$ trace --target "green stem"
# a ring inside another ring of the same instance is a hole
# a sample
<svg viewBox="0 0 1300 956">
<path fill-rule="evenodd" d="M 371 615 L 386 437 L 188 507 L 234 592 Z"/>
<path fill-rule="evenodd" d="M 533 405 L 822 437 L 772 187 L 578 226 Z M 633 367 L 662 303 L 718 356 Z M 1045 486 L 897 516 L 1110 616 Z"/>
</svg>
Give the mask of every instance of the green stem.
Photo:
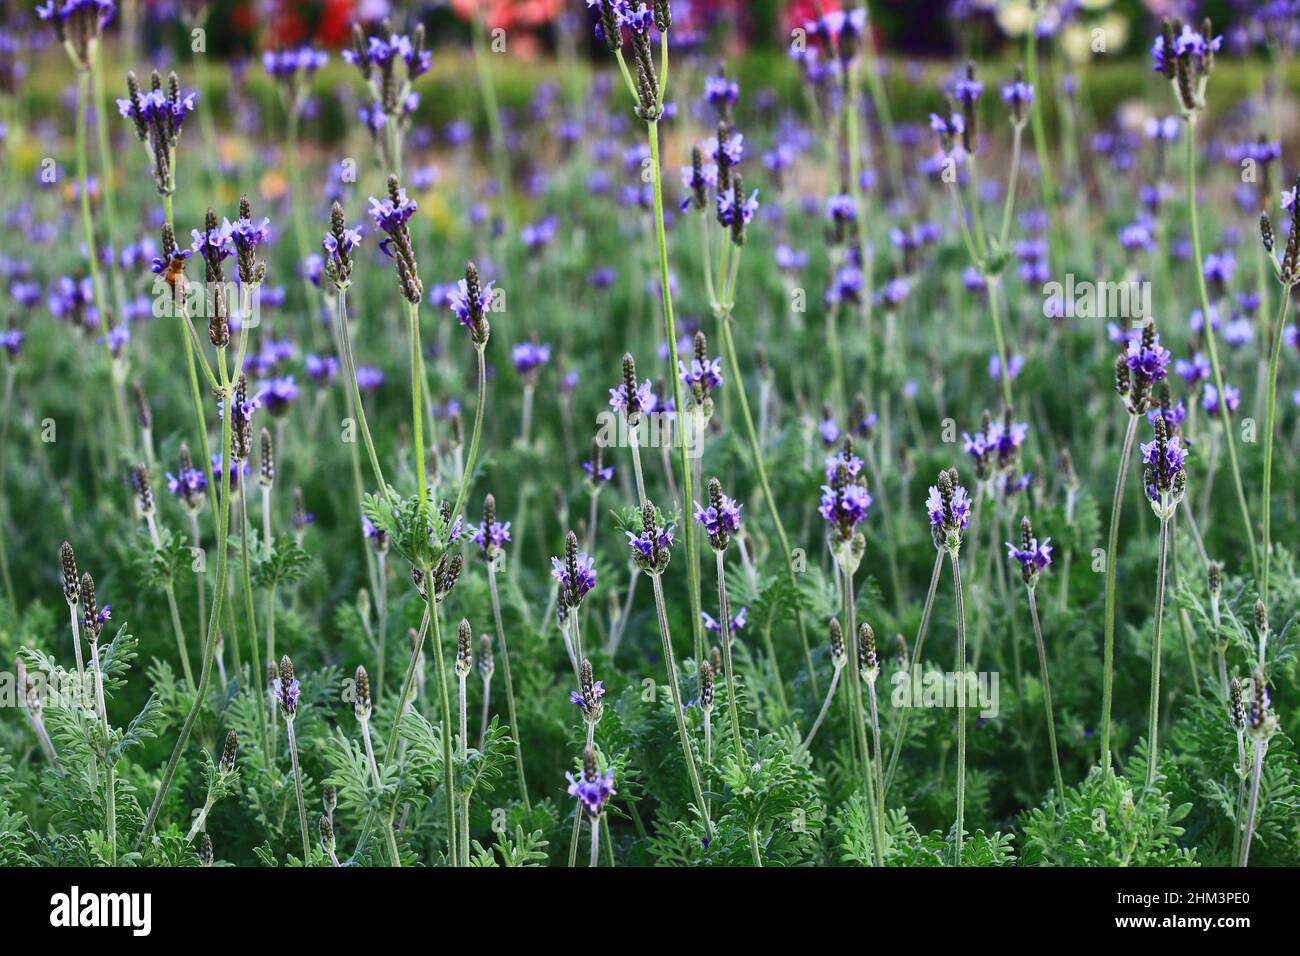
<svg viewBox="0 0 1300 956">
<path fill-rule="evenodd" d="M 1263 515 L 1263 539 L 1261 599 L 1267 608 L 1268 601 L 1271 548 L 1271 484 L 1276 408 L 1277 376 L 1284 328 L 1290 300 L 1290 287 L 1283 287 L 1278 318 L 1272 328 L 1267 391 L 1264 461 L 1262 499 Z"/>
<path fill-rule="evenodd" d="M 501 609 L 495 568 L 490 561 L 488 567 L 488 577 L 494 624 L 497 632 L 497 642 L 500 650 L 506 687 L 507 703 L 511 733 L 515 740 L 515 761 L 520 784 L 520 791 L 526 815 L 532 816 L 523 764 L 521 734 L 518 724 L 509 653 L 502 621 Z"/>
<path fill-rule="evenodd" d="M 681 697 L 677 678 L 675 661 L 668 626 L 661 580 L 658 574 L 650 574 L 651 578 L 673 708 L 683 755 L 698 809 L 704 821 L 707 836 L 712 839 L 714 832 L 700 782 L 684 719 Z M 739 753 L 737 759 L 742 759 Z"/>
<path fill-rule="evenodd" d="M 965 715 L 966 665 L 966 628 L 963 591 L 958 555 L 954 550 L 950 555 L 953 576 L 956 607 L 957 629 L 958 692 L 956 704 L 957 710 L 957 797 L 954 866 L 962 866 L 966 776 L 966 736 Z"/>
<path fill-rule="evenodd" d="M 265 679 L 265 672 L 262 668 L 260 647 L 257 631 L 251 582 L 251 561 L 248 543 L 249 527 L 247 512 L 246 477 L 239 482 L 240 510 L 241 578 L 249 637 L 252 668 L 250 686 L 255 692 L 259 739 L 263 751 L 269 758 L 270 754 L 266 722 L 266 709 L 262 704 L 261 688 Z"/>
<path fill-rule="evenodd" d="M 465 501 L 473 474 L 478 453 L 484 415 L 486 391 L 485 346 L 476 346 L 478 373 L 477 400 L 473 430 L 461 484 L 456 501 L 451 513 L 454 521 Z"/>
<path fill-rule="evenodd" d="M 1029 586 L 1027 593 L 1029 606 L 1040 664 L 1041 679 L 1043 687 L 1044 703 L 1047 726 L 1057 790 L 1058 799 L 1065 801 L 1065 792 L 1056 737 L 1053 706 L 1045 646 L 1037 607 L 1035 589 Z"/>
<path fill-rule="evenodd" d="M 744 761 L 745 753 L 741 733 L 735 689 L 729 604 L 726 590 L 723 555 L 723 551 L 715 551 L 716 569 L 722 651 L 728 695 L 728 706 L 737 762 Z"/>
<path fill-rule="evenodd" d="M 1136 433 L 1138 417 L 1130 414 L 1115 484 L 1107 545 L 1103 666 L 1103 704 L 1101 742 L 1101 764 L 1108 767 L 1111 759 L 1110 740 L 1114 662 L 1115 609 L 1115 589 L 1119 524 L 1123 501 L 1123 492 Z"/>
<path fill-rule="evenodd" d="M 1186 195 L 1197 285 L 1204 321 L 1204 338 L 1211 363 L 1218 395 L 1224 397 L 1224 382 L 1218 357 L 1214 331 L 1210 323 L 1211 310 L 1205 276 L 1196 197 L 1195 140 L 1196 115 L 1189 114 L 1186 121 L 1185 154 Z M 1245 496 L 1226 399 L 1217 403 L 1242 518 L 1247 535 L 1252 565 L 1257 576 L 1259 575 L 1259 561 L 1253 526 Z"/>
<path fill-rule="evenodd" d="M 919 680 L 921 656 L 942 569 L 944 553 L 940 548 L 937 553 L 911 658 L 911 665 L 909 669 L 911 687 L 915 687 Z M 884 782 L 884 792 L 886 796 L 893 780 L 904 739 L 911 710 L 916 704 L 916 700 L 910 700 L 911 706 L 902 708 L 897 731 L 891 751 L 891 755 Z"/>
<path fill-rule="evenodd" d="M 442 722 L 443 781 L 448 831 L 448 865 L 456 865 L 458 841 L 455 812 L 456 804 L 451 745 L 452 730 L 448 684 L 445 669 L 441 635 L 439 606 L 436 601 L 432 610 L 434 657 Z"/>
<path fill-rule="evenodd" d="M 422 382 L 418 304 L 408 303 L 413 429 L 416 463 L 420 520 L 424 522 L 428 513 L 426 470 L 423 436 L 423 413 L 421 396 Z"/>
<path fill-rule="evenodd" d="M 148 839 L 174 777 L 176 768 L 205 699 L 208 685 L 210 681 L 217 635 L 217 624 L 226 589 L 224 585 L 227 573 L 230 489 L 230 470 L 228 463 L 231 444 L 231 415 L 222 414 L 221 488 L 217 534 L 218 557 L 217 580 L 224 584 L 215 590 L 198 685 L 193 704 L 182 725 L 176 744 L 166 767 L 155 798 L 145 818 L 137 843 L 137 850 Z M 233 391 L 227 377 L 224 348 L 219 352 L 223 391 L 228 400 Z M 241 337 L 247 330 L 241 327 Z"/>
<path fill-rule="evenodd" d="M 664 216 L 660 151 L 657 122 L 646 123 L 651 156 L 653 199 L 662 306 L 669 349 L 669 374 L 672 384 L 675 406 L 681 415 L 686 408 L 683 397 L 680 377 L 677 373 L 677 339 L 671 293 Z M 699 570 L 694 560 L 687 559 L 692 625 L 695 646 L 703 646 Z M 684 436 L 679 436 L 679 463 L 683 483 L 682 514 L 688 513 L 693 497 L 692 478 Z M 695 554 L 695 531 L 692 520 L 683 521 L 685 550 L 688 557 Z"/>
<path fill-rule="evenodd" d="M 117 866 L 117 833 L 115 781 L 115 760 L 110 758 L 108 751 L 111 744 L 111 730 L 107 719 L 102 667 L 98 651 L 98 638 L 90 642 L 91 661 L 94 675 L 97 707 L 103 736 L 104 760 L 106 771 L 106 825 L 110 866 Z"/>
<path fill-rule="evenodd" d="M 291 716 L 285 721 L 295 787 L 295 791 L 303 846 L 303 861 L 306 866 L 310 859 L 310 844 L 302 785 L 302 778 L 294 727 L 295 721 Z"/>
<path fill-rule="evenodd" d="M 739 384 L 742 380 L 730 326 L 731 320 L 730 314 L 718 317 L 732 381 L 738 384 L 733 394 L 738 398 L 747 439 L 763 493 L 764 501 L 776 531 L 791 583 L 797 585 L 798 581 L 794 565 L 794 556 L 780 516 L 776 501 L 771 489 L 745 391 Z M 796 618 L 804 653 L 811 688 L 815 696 L 819 693 L 816 672 L 812 663 L 811 652 L 801 611 L 796 609 Z"/>
<path fill-rule="evenodd" d="M 368 425 L 363 403 L 356 377 L 355 362 L 348 323 L 346 301 L 346 290 L 339 290 L 337 294 L 336 311 L 338 334 L 354 407 L 375 480 L 378 484 L 380 493 L 386 495 L 388 487 L 383 474 Z"/>
<path fill-rule="evenodd" d="M 1161 644 L 1165 595 L 1165 582 L 1170 520 L 1163 517 L 1160 523 L 1154 625 L 1151 665 L 1151 682 L 1149 707 L 1147 787 L 1154 786 L 1157 764 L 1161 653 Z"/>
</svg>

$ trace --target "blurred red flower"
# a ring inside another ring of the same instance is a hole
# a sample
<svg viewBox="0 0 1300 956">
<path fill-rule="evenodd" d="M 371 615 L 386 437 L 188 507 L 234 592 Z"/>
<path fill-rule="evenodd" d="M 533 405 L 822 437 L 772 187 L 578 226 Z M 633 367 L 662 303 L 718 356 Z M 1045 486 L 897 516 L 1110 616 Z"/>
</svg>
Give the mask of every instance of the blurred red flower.
<svg viewBox="0 0 1300 956">
<path fill-rule="evenodd" d="M 842 5 L 836 0 L 791 0 L 785 6 L 783 18 L 783 25 L 787 32 L 796 28 L 802 28 L 806 23 L 816 20 L 822 13 L 839 10 Z"/>
<path fill-rule="evenodd" d="M 563 0 L 451 0 L 451 8 L 460 19 L 468 21 L 481 9 L 488 29 L 503 28 L 508 29 L 513 28 L 530 29 L 553 22 L 563 9 Z"/>
</svg>

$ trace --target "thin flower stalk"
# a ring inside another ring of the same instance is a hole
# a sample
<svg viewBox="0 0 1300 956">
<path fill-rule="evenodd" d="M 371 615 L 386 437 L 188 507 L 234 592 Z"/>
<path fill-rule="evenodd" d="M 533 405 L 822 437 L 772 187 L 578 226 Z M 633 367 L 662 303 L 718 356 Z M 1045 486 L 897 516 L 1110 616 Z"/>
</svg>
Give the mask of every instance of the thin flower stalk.
<svg viewBox="0 0 1300 956">
<path fill-rule="evenodd" d="M 506 687 L 507 707 L 512 735 L 515 739 L 514 753 L 517 773 L 519 778 L 520 793 L 526 812 L 531 813 L 531 808 L 524 769 L 518 721 L 509 652 L 502 620 L 501 608 L 495 563 L 489 560 L 487 567 L 488 579 L 494 626 L 496 631 L 497 643 L 500 648 L 503 672 Z M 485 683 L 485 714 L 488 690 Z"/>
<path fill-rule="evenodd" d="M 678 374 L 677 332 L 674 318 L 665 226 L 658 122 L 656 118 L 646 122 L 651 164 L 655 233 L 658 255 L 660 295 L 669 351 L 668 361 L 675 408 L 681 413 L 685 408 L 681 380 Z M 696 647 L 703 647 L 699 569 L 694 560 L 688 560 L 688 573 L 692 626 Z M 678 436 L 679 464 L 683 486 L 682 505 L 683 512 L 693 499 L 692 477 L 685 436 Z M 689 520 L 683 529 L 687 555 L 695 555 L 695 533 Z"/>
<path fill-rule="evenodd" d="M 1185 148 L 1184 159 L 1187 202 L 1192 251 L 1200 303 L 1206 325 L 1204 338 L 1218 395 L 1225 395 L 1224 382 L 1216 344 L 1216 338 L 1209 319 L 1212 313 L 1205 273 L 1196 191 L 1196 167 L 1195 134 L 1198 113 L 1186 112 Z M 1253 524 L 1245 496 L 1229 414 L 1228 401 L 1219 401 L 1217 405 L 1243 523 L 1246 533 L 1252 566 L 1259 573 L 1260 564 Z"/>
<path fill-rule="evenodd" d="M 1138 416 L 1130 414 L 1121 453 L 1112 502 L 1106 553 L 1105 610 L 1103 657 L 1103 691 L 1100 751 L 1102 764 L 1108 766 L 1111 760 L 1110 741 L 1114 661 L 1115 616 L 1116 611 L 1115 596 L 1120 515 L 1122 509 L 1124 488 L 1136 434 Z"/>
<path fill-rule="evenodd" d="M 966 624 L 959 556 L 955 550 L 950 553 L 956 608 L 957 630 L 957 651 L 959 687 L 956 704 L 957 714 L 957 803 L 954 833 L 955 842 L 954 865 L 960 867 L 963 862 L 964 824 L 966 785 L 966 719 L 965 715 L 966 665 Z"/>
<path fill-rule="evenodd" d="M 216 645 L 218 628 L 217 622 L 221 611 L 226 588 L 222 586 L 217 588 L 208 622 L 208 631 L 195 699 L 183 723 L 154 800 L 147 813 L 137 841 L 137 849 L 148 839 L 174 777 L 176 768 L 205 699 L 210 679 Z M 216 580 L 225 583 L 228 575 L 228 535 L 230 520 L 230 467 L 223 465 L 218 513 L 217 567 Z M 228 401 L 233 394 L 233 384 L 229 377 L 226 364 L 226 347 L 218 347 L 218 362 L 221 378 L 222 393 Z M 221 449 L 223 462 L 229 462 L 232 442 L 231 414 L 221 414 L 222 426 Z M 239 351 L 242 358 L 247 326 L 246 322 L 240 329 L 241 342 Z"/>
<path fill-rule="evenodd" d="M 911 665 L 910 681 L 913 688 L 919 683 L 921 672 L 921 657 L 943 565 L 944 554 L 941 550 L 937 552 L 917 634 L 910 657 Z M 893 780 L 902 746 L 905 739 L 907 725 L 911 708 L 903 708 L 901 714 L 884 782 L 884 790 L 886 797 Z"/>
<path fill-rule="evenodd" d="M 1271 544 L 1271 493 L 1273 460 L 1275 437 L 1277 383 L 1279 363 L 1291 294 L 1290 287 L 1283 287 L 1278 318 L 1270 329 L 1271 344 L 1267 380 L 1266 416 L 1262 497 L 1263 522 L 1262 573 L 1260 596 L 1267 606 L 1269 597 Z M 1220 402 L 1220 407 L 1225 407 L 1227 402 Z"/>
<path fill-rule="evenodd" d="M 738 386 L 742 381 L 731 328 L 731 316 L 727 315 L 718 318 L 732 381 L 738 384 L 732 393 L 737 397 L 745 430 L 746 437 L 757 473 L 765 504 L 776 531 L 791 583 L 798 584 L 794 561 L 794 554 L 779 514 L 778 505 L 769 483 L 761 450 L 744 388 Z M 816 671 L 812 663 L 811 652 L 801 609 L 796 609 L 795 614 L 811 688 L 814 695 L 819 693 Z M 690 498 L 690 488 L 686 496 Z"/>
<path fill-rule="evenodd" d="M 651 579 L 660 631 L 673 708 L 684 759 L 697 805 L 702 816 L 708 838 L 712 838 L 714 830 L 709 815 L 684 719 L 683 709 L 667 618 L 661 579 L 659 575 L 651 574 Z"/>
</svg>

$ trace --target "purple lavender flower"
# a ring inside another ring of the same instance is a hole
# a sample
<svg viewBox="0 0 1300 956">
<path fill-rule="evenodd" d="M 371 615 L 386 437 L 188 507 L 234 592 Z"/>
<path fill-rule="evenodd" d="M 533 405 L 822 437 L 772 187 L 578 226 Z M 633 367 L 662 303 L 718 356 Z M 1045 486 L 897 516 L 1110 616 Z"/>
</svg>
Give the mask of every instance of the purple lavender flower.
<svg viewBox="0 0 1300 956">
<path fill-rule="evenodd" d="M 315 50 L 305 46 L 297 49 L 281 50 L 265 50 L 262 55 L 262 63 L 265 70 L 269 75 L 282 80 L 293 78 L 299 73 L 312 74 L 328 63 L 328 54 L 322 50 Z"/>
<path fill-rule="evenodd" d="M 1024 107 L 1033 102 L 1034 96 L 1034 89 L 1033 85 L 1021 81 L 1017 81 L 1001 88 L 1001 97 L 1014 111 L 1023 110 Z"/>
<path fill-rule="evenodd" d="M 652 384 L 648 378 L 636 389 L 634 395 L 636 410 L 649 411 L 655 407 L 655 398 Z M 623 383 L 615 388 L 609 388 L 610 399 L 609 406 L 616 411 L 628 413 L 630 405 L 626 385 Z"/>
<path fill-rule="evenodd" d="M 851 196 L 842 193 L 833 195 L 826 202 L 826 214 L 828 218 L 837 223 L 853 222 L 856 218 L 856 204 Z"/>
<path fill-rule="evenodd" d="M 1221 287 L 1229 283 L 1235 270 L 1235 259 L 1231 252 L 1225 251 L 1210 254 L 1206 256 L 1203 266 L 1206 281 Z"/>
<path fill-rule="evenodd" d="M 481 524 L 476 527 L 470 527 L 471 533 L 469 540 L 478 545 L 481 551 L 486 554 L 490 549 L 499 549 L 506 543 L 511 541 L 510 528 L 511 522 L 500 522 L 494 521 L 487 526 Z"/>
<path fill-rule="evenodd" d="M 578 800 L 588 811 L 591 816 L 598 816 L 611 796 L 617 793 L 613 785 L 613 768 L 607 769 L 603 776 L 596 772 L 593 765 L 592 772 L 589 776 L 585 769 L 581 777 L 576 777 L 567 771 L 565 775 L 569 782 L 568 794 Z"/>
<path fill-rule="evenodd" d="M 356 382 L 358 389 L 364 392 L 376 390 L 384 383 L 385 378 L 383 371 L 373 366 L 356 366 Z"/>
<path fill-rule="evenodd" d="M 332 231 L 324 234 L 322 244 L 326 257 L 339 261 L 340 252 L 345 256 L 351 253 L 362 242 L 363 232 L 360 227 L 343 229 L 343 240 L 341 244 Z"/>
<path fill-rule="evenodd" d="M 1216 416 L 1220 414 L 1219 394 L 1215 385 L 1207 381 L 1204 385 L 1201 407 L 1211 416 Z M 1223 391 L 1226 399 L 1226 406 L 1228 413 L 1236 413 L 1240 403 L 1240 393 L 1238 389 L 1225 382 Z"/>
<path fill-rule="evenodd" d="M 25 337 L 25 333 L 17 329 L 8 329 L 0 333 L 0 347 L 3 347 L 11 357 L 17 356 L 20 350 Z"/>
<path fill-rule="evenodd" d="M 168 491 L 189 507 L 193 507 L 195 502 L 201 502 L 203 493 L 208 487 L 208 478 L 202 471 L 182 463 L 175 474 L 170 472 L 166 473 Z"/>
<path fill-rule="evenodd" d="M 731 618 L 729 632 L 732 636 L 747 625 L 747 607 L 743 607 Z M 707 612 L 701 611 L 701 617 L 705 631 L 721 634 L 721 625 L 719 621 Z"/>
<path fill-rule="evenodd" d="M 1130 370 L 1140 374 L 1149 381 L 1159 381 L 1166 377 L 1171 352 L 1160 346 L 1157 335 L 1149 343 L 1140 338 L 1130 339 L 1126 355 L 1125 363 Z"/>
<path fill-rule="evenodd" d="M 292 717 L 296 711 L 300 694 L 300 682 L 295 678 L 291 679 L 286 685 L 281 677 L 277 676 L 271 681 L 271 685 L 274 697 L 281 706 L 286 716 Z"/>
<path fill-rule="evenodd" d="M 758 190 L 754 189 L 747 200 L 738 203 L 735 184 L 724 191 L 719 191 L 717 198 L 717 207 L 719 223 L 725 226 L 733 226 L 737 209 L 739 209 L 742 223 L 748 225 L 751 221 L 759 206 L 757 198 Z"/>
<path fill-rule="evenodd" d="M 1177 404 L 1167 408 L 1159 407 L 1151 409 L 1147 414 L 1148 422 L 1154 426 L 1156 417 L 1163 417 L 1171 434 L 1175 433 L 1181 426 L 1186 417 L 1186 408 L 1184 402 L 1180 400 Z"/>
<path fill-rule="evenodd" d="M 574 705 L 584 710 L 584 714 L 587 711 L 581 691 L 570 691 L 570 702 Z M 598 700 L 605 695 L 605 691 L 602 680 L 596 680 L 592 685 L 591 692 L 594 698 Z"/>
<path fill-rule="evenodd" d="M 836 444 L 842 434 L 840 428 L 834 419 L 829 414 L 825 414 L 818 424 L 818 431 L 825 446 L 832 446 Z"/>
<path fill-rule="evenodd" d="M 672 525 L 661 528 L 652 528 L 636 533 L 625 531 L 630 547 L 643 559 L 652 560 L 654 556 L 669 548 L 674 540 Z"/>
<path fill-rule="evenodd" d="M 971 508 L 971 501 L 965 488 L 957 483 L 957 474 L 955 469 L 940 472 L 937 484 L 929 487 L 926 502 L 926 509 L 931 522 L 935 545 L 955 553 L 960 546 L 963 534 L 968 526 Z"/>
<path fill-rule="evenodd" d="M 293 375 L 272 378 L 267 381 L 257 397 L 257 402 L 264 405 L 273 417 L 280 417 L 286 413 L 293 401 L 297 399 L 300 390 L 296 384 Z"/>
<path fill-rule="evenodd" d="M 489 281 L 483 285 L 475 303 L 470 302 L 470 292 L 466 280 L 460 279 L 456 288 L 449 291 L 447 295 L 447 304 L 456 315 L 461 324 L 467 328 L 472 328 L 476 316 L 489 311 L 493 301 L 493 280 Z"/>
<path fill-rule="evenodd" d="M 873 503 L 873 499 L 864 486 L 853 482 L 846 483 L 842 488 L 837 489 L 833 483 L 821 486 L 822 494 L 818 512 L 826 522 L 841 531 L 850 531 L 866 519 L 868 510 Z M 841 534 L 842 539 L 848 535 Z"/>
<path fill-rule="evenodd" d="M 401 188 L 397 193 L 397 201 L 387 195 L 381 200 L 373 196 L 369 197 L 370 208 L 369 213 L 374 220 L 377 227 L 393 238 L 399 228 L 407 223 L 418 208 L 418 204 L 407 196 L 405 189 Z"/>
<path fill-rule="evenodd" d="M 974 106 L 982 94 L 984 87 L 983 82 L 968 76 L 958 79 L 952 89 L 953 98 L 964 107 L 968 109 Z"/>
<path fill-rule="evenodd" d="M 556 234 L 556 219 L 551 215 L 535 223 L 527 224 L 521 229 L 520 238 L 525 247 L 531 251 L 535 252 L 552 243 Z"/>
<path fill-rule="evenodd" d="M 696 357 L 692 359 L 688 369 L 680 359 L 678 363 L 679 377 L 683 383 L 693 388 L 698 387 L 702 389 L 707 393 L 723 384 L 721 368 L 721 356 L 710 360 L 706 359 L 702 361 Z"/>
<path fill-rule="evenodd" d="M 1181 447 L 1179 435 L 1169 436 L 1163 420 L 1157 419 L 1155 423 L 1155 437 L 1151 442 L 1140 444 L 1142 460 L 1145 465 L 1145 485 L 1148 496 L 1162 518 L 1167 518 L 1182 496 L 1185 485 L 1185 464 L 1188 451 Z"/>
<path fill-rule="evenodd" d="M 733 79 L 727 78 L 720 68 L 717 73 L 705 77 L 704 96 L 706 101 L 721 113 L 724 114 L 737 103 L 739 95 L 739 84 Z"/>
<path fill-rule="evenodd" d="M 861 458 L 846 448 L 842 448 L 836 453 L 825 458 L 826 479 L 828 483 L 832 482 L 839 467 L 843 465 L 850 479 L 856 479 L 860 474 L 864 465 Z"/>
<path fill-rule="evenodd" d="M 710 539 L 733 534 L 740 529 L 740 512 L 743 505 L 737 504 L 733 498 L 720 494 L 718 503 L 705 508 L 696 500 L 694 518 L 703 528 Z"/>
<path fill-rule="evenodd" d="M 246 476 L 249 471 L 249 465 L 247 460 L 232 460 L 229 467 L 230 479 L 230 486 L 232 491 L 238 487 L 241 476 Z M 223 455 L 214 452 L 211 456 L 212 480 L 219 486 L 222 480 L 222 467 Z"/>
<path fill-rule="evenodd" d="M 315 354 L 308 354 L 305 358 L 306 373 L 313 383 L 320 385 L 326 385 L 337 376 L 339 369 L 338 359 L 333 356 L 319 356 Z"/>
<path fill-rule="evenodd" d="M 572 541 L 572 554 L 570 554 L 569 542 L 566 541 L 566 561 L 552 556 L 552 576 L 557 582 L 568 606 L 575 608 L 596 584 L 597 576 L 593 560 L 585 551 L 576 551 L 576 537 Z"/>
<path fill-rule="evenodd" d="M 527 376 L 535 372 L 550 361 L 551 347 L 547 344 L 539 344 L 529 341 L 515 344 L 512 348 L 512 358 L 516 371 L 522 376 Z"/>
<path fill-rule="evenodd" d="M 1023 369 L 1024 361 L 1023 357 L 1017 354 L 1012 354 L 1008 359 L 1009 377 L 1014 380 Z M 1001 379 L 1001 363 L 999 355 L 995 354 L 990 357 L 988 364 L 988 374 L 992 380 L 997 381 Z"/>
<path fill-rule="evenodd" d="M 1044 539 L 1040 544 L 1037 538 L 1030 538 L 1026 547 L 1017 546 L 1011 542 L 1005 542 L 1008 549 L 1008 558 L 1020 563 L 1023 569 L 1040 572 L 1051 564 L 1051 553 L 1053 549 L 1050 543 L 1050 537 Z"/>
</svg>

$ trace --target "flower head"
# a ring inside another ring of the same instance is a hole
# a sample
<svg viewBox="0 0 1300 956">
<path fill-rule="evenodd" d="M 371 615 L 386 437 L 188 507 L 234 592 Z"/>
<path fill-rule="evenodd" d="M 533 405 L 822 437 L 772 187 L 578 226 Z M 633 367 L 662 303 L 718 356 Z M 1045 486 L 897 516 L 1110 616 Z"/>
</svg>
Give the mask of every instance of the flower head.
<svg viewBox="0 0 1300 956">
<path fill-rule="evenodd" d="M 607 769 L 603 775 L 598 772 L 594 752 L 588 747 L 584 757 L 584 766 L 581 776 L 575 778 L 573 774 L 566 772 L 566 777 L 570 783 L 568 794 L 577 799 L 593 818 L 599 816 L 609 798 L 617 793 L 613 786 L 614 780 L 612 768 Z"/>
<path fill-rule="evenodd" d="M 955 552 L 959 548 L 963 534 L 968 526 L 971 508 L 971 501 L 965 488 L 959 484 L 956 468 L 940 472 L 937 483 L 929 487 L 926 505 L 936 546 Z"/>
<path fill-rule="evenodd" d="M 570 531 L 566 537 L 564 558 L 552 557 L 552 577 L 559 583 L 560 595 L 567 607 L 576 608 L 595 585 L 597 577 L 593 559 L 584 551 L 579 551 L 576 535 Z"/>
<path fill-rule="evenodd" d="M 713 478 L 708 482 L 709 500 L 709 507 L 704 507 L 697 501 L 695 505 L 694 519 L 702 525 L 713 549 L 717 551 L 725 550 L 732 535 L 739 531 L 741 506 L 735 500 L 723 494 L 718 479 Z"/>
<path fill-rule="evenodd" d="M 1024 517 L 1021 524 L 1021 536 L 1019 545 L 1007 542 L 1008 558 L 1019 563 L 1025 583 L 1030 587 L 1034 586 L 1041 571 L 1050 566 L 1052 560 L 1051 555 L 1053 549 L 1050 543 L 1051 538 L 1044 538 L 1041 543 L 1033 534 L 1029 519 Z"/>
</svg>

